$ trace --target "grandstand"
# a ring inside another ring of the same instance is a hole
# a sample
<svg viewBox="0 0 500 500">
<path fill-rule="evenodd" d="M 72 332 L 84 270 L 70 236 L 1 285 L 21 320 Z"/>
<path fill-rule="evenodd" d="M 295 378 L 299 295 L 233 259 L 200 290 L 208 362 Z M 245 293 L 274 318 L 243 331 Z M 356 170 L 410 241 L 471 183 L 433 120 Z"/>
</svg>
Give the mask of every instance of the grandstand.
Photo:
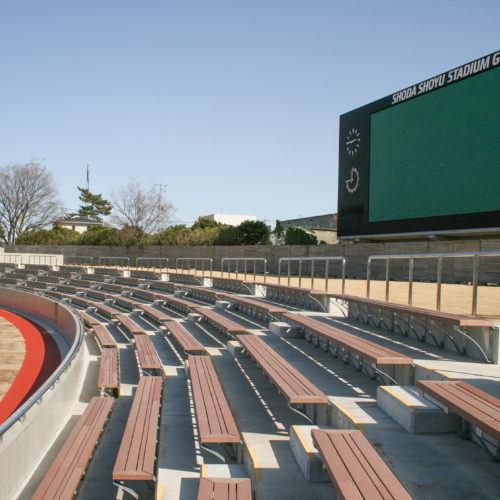
<svg viewBox="0 0 500 500">
<path fill-rule="evenodd" d="M 47 360 L 57 360 L 31 390 L 29 380 L 14 392 L 25 401 L 0 428 L 1 498 L 70 498 L 76 490 L 79 498 L 131 497 L 166 499 L 183 498 L 332 498 L 337 493 L 351 499 L 349 488 L 360 488 L 367 498 L 375 498 L 381 481 L 395 498 L 454 498 L 458 496 L 497 498 L 499 477 L 500 402 L 498 325 L 494 320 L 470 317 L 370 298 L 276 283 L 276 279 L 259 275 L 248 279 L 169 272 L 139 276 L 144 270 L 108 268 L 31 266 L 29 270 L 2 267 L 0 294 L 4 330 L 5 325 L 25 336 L 28 326 L 39 340 L 48 334 L 56 351 L 45 350 L 44 360 L 33 360 L 35 376 Z M 32 436 L 44 434 L 36 439 L 39 450 L 31 443 Z M 366 485 L 374 473 L 380 479 Z M 15 273 L 15 285 L 8 277 Z"/>
</svg>

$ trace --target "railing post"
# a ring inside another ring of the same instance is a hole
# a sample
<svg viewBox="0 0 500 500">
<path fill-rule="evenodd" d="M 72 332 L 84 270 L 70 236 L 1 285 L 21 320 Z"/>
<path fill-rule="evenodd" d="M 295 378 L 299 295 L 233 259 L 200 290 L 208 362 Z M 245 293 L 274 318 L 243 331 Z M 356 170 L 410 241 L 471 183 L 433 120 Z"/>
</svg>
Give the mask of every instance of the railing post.
<svg viewBox="0 0 500 500">
<path fill-rule="evenodd" d="M 366 297 L 369 298 L 370 296 L 370 280 L 371 262 L 371 257 L 369 257 L 367 263 L 367 282 Z"/>
<path fill-rule="evenodd" d="M 315 261 L 313 258 L 311 261 L 311 289 L 314 289 L 314 265 Z"/>
<path fill-rule="evenodd" d="M 326 259 L 325 266 L 325 291 L 328 292 L 328 288 L 329 266 L 329 259 Z"/>
<path fill-rule="evenodd" d="M 389 287 L 390 267 L 390 258 L 387 258 L 386 261 L 386 278 L 385 297 L 385 301 L 388 302 L 389 300 Z"/>
<path fill-rule="evenodd" d="M 409 283 L 408 300 L 408 304 L 412 306 L 413 296 L 413 284 L 414 264 L 414 258 L 410 256 L 409 269 Z"/>
<path fill-rule="evenodd" d="M 436 282 L 437 286 L 436 303 L 436 307 L 437 311 L 441 311 L 441 295 L 442 273 L 442 261 L 443 257 L 439 255 L 437 263 L 437 278 Z"/>
<path fill-rule="evenodd" d="M 472 315 L 475 316 L 477 315 L 477 304 L 478 292 L 479 270 L 479 255 L 474 255 L 473 260 L 473 280 L 472 303 Z"/>
<path fill-rule="evenodd" d="M 288 275 L 287 286 L 290 286 L 291 276 L 291 262 L 292 261 L 288 260 Z"/>
<path fill-rule="evenodd" d="M 267 281 L 267 259 L 265 259 L 264 262 L 264 283 L 268 282 Z"/>
<path fill-rule="evenodd" d="M 301 287 L 302 279 L 302 259 L 299 259 L 299 287 Z"/>
</svg>

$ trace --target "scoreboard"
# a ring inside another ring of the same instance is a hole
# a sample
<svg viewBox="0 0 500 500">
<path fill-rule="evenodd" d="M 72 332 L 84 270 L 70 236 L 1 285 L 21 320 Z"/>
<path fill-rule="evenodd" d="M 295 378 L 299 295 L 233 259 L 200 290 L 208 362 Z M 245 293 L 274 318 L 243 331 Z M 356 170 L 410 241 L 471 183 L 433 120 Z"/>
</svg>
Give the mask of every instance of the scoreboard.
<svg viewBox="0 0 500 500">
<path fill-rule="evenodd" d="M 500 230 L 500 50 L 341 115 L 340 119 L 339 140 L 338 230 L 339 238 L 377 237 Z"/>
</svg>

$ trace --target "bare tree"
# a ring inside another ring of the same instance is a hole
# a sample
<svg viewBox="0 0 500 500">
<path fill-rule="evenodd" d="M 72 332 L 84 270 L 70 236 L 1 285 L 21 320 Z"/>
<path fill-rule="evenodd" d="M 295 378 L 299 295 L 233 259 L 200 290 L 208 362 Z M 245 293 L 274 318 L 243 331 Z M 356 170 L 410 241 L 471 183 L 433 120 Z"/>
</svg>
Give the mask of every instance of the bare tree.
<svg viewBox="0 0 500 500">
<path fill-rule="evenodd" d="M 18 236 L 26 230 L 39 229 L 53 222 L 63 214 L 62 206 L 57 198 L 58 192 L 53 180 L 52 175 L 43 165 L 33 161 L 24 165 L 9 165 L 5 167 L 0 167 L 0 225 L 3 230 L 0 234 L 4 242 L 8 244 L 14 244 Z"/>
<path fill-rule="evenodd" d="M 149 233 L 158 232 L 171 218 L 174 211 L 173 205 L 166 200 L 162 191 L 162 185 L 155 185 L 148 189 L 145 188 L 138 182 L 132 179 L 129 183 L 112 196 L 113 206 L 112 222 L 123 228 L 129 228 L 136 232 Z"/>
</svg>

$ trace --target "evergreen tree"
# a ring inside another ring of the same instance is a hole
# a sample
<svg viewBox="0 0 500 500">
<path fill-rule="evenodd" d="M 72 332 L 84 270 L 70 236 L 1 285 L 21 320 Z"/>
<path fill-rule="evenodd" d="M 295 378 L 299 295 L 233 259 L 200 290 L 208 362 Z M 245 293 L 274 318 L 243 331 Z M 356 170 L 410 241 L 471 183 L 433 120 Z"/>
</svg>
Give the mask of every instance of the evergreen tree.
<svg viewBox="0 0 500 500">
<path fill-rule="evenodd" d="M 77 188 L 80 192 L 79 200 L 83 202 L 77 214 L 82 217 L 89 217 L 94 218 L 100 221 L 103 220 L 101 216 L 110 215 L 112 208 L 112 204 L 103 198 L 101 194 L 94 194 L 90 192 L 91 191 L 77 186 Z"/>
</svg>

